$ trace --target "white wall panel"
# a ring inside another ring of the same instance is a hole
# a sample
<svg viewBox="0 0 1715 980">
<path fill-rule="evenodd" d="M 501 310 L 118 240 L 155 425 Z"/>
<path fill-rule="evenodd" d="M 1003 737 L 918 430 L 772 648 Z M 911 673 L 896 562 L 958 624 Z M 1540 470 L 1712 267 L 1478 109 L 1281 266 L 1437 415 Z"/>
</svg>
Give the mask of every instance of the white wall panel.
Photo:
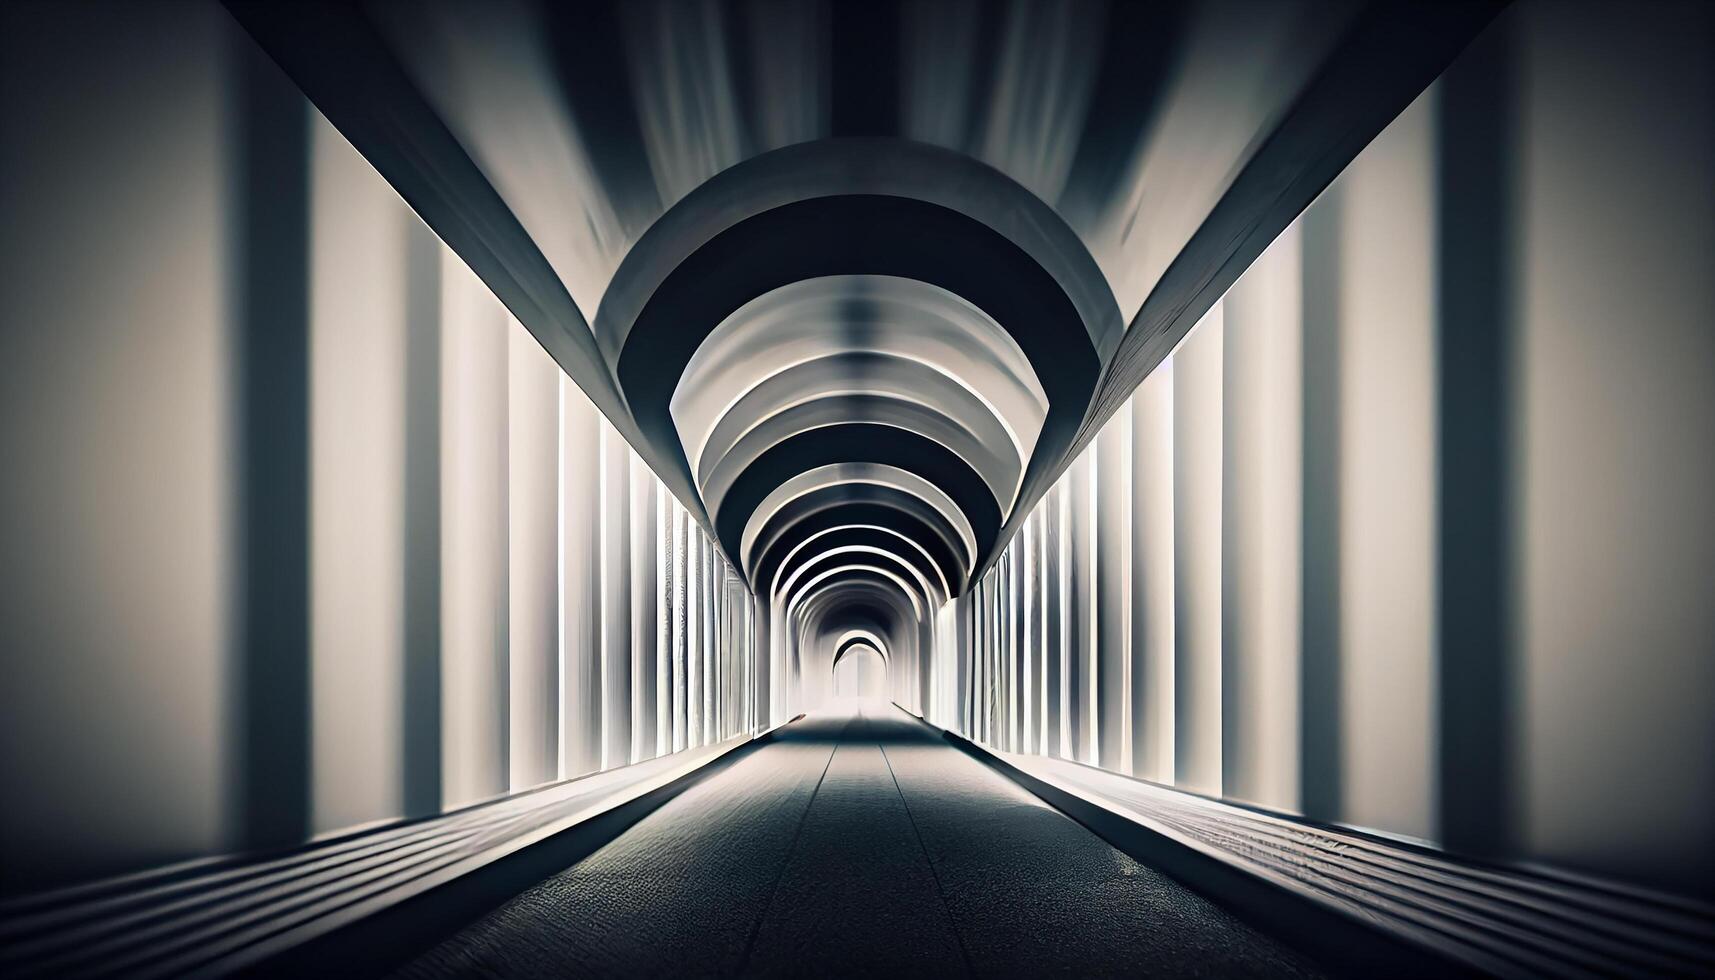
<svg viewBox="0 0 1715 980">
<path fill-rule="evenodd" d="M 560 769 L 560 678 L 559 485 L 559 424 L 561 371 L 543 349 L 515 319 L 509 322 L 509 493 L 510 789 L 521 790 L 558 778 Z"/>
<path fill-rule="evenodd" d="M 1434 838 L 1435 788 L 1432 715 L 1435 695 L 1434 561 L 1435 331 L 1433 184 L 1434 91 L 1419 99 L 1359 156 L 1328 193 L 1339 196 L 1341 266 L 1338 290 L 1340 420 L 1339 519 L 1342 820 L 1424 838 Z"/>
<path fill-rule="evenodd" d="M 1066 488 L 1067 514 L 1067 678 L 1068 727 L 1071 747 L 1067 757 L 1093 765 L 1095 758 L 1096 714 L 1096 551 L 1094 538 L 1097 517 L 1092 476 L 1095 448 L 1091 445 L 1072 464 L 1061 479 Z"/>
<path fill-rule="evenodd" d="M 1522 843 L 1531 856 L 1715 895 L 1715 839 L 1708 816 L 1715 801 L 1715 481 L 1715 199 L 1715 9 L 1698 3 L 1635 4 L 1534 4 L 1516 11 L 1520 34 L 1518 220 L 1517 448 L 1519 709 L 1522 713 Z"/>
<path fill-rule="evenodd" d="M 1044 694 L 1046 708 L 1043 718 L 1044 736 L 1043 753 L 1056 757 L 1063 756 L 1067 742 L 1065 674 L 1065 597 L 1066 565 L 1064 487 L 1058 483 L 1049 490 L 1037 512 L 1043 524 L 1041 589 L 1040 596 L 1043 607 L 1043 653 L 1045 669 Z"/>
<path fill-rule="evenodd" d="M 601 631 L 600 638 L 601 714 L 602 718 L 601 767 L 607 770 L 631 761 L 632 672 L 633 628 L 631 619 L 630 488 L 630 449 L 605 417 L 599 421 L 599 449 L 595 464 L 599 482 L 599 551 L 590 557 L 600 570 Z"/>
<path fill-rule="evenodd" d="M 1293 225 L 1259 258 L 1223 299 L 1224 399 L 1222 552 L 1223 600 L 1223 786 L 1226 796 L 1293 812 L 1299 808 L 1299 742 L 1302 477 L 1301 399 L 1302 267 L 1298 226 Z"/>
<path fill-rule="evenodd" d="M 1175 624 L 1175 785 L 1198 791 L 1220 794 L 1222 773 L 1221 670 L 1222 660 L 1221 527 L 1223 331 L 1221 306 L 1216 304 L 1174 353 L 1173 452 Z"/>
<path fill-rule="evenodd" d="M 1132 490 L 1133 498 L 1131 603 L 1132 607 L 1132 681 L 1131 706 L 1133 774 L 1168 784 L 1175 779 L 1175 580 L 1174 575 L 1175 529 L 1173 481 L 1174 409 L 1174 366 L 1171 358 L 1143 381 L 1132 397 Z"/>
<path fill-rule="evenodd" d="M 508 317 L 504 309 L 465 265 L 448 251 L 442 267 L 443 360 L 442 455 L 443 545 L 443 737 L 444 799 L 448 807 L 505 792 L 509 777 L 508 586 Z"/>
<path fill-rule="evenodd" d="M 7 271 L 0 309 L 0 445 L 7 465 L 0 500 L 8 516 L 0 531 L 0 648 L 12 653 L 0 694 L 0 775 L 8 791 L 0 838 L 6 890 L 216 850 L 237 837 L 226 779 L 234 760 L 227 730 L 234 620 L 227 591 L 243 564 L 233 531 L 234 385 L 229 373 L 237 332 L 229 322 L 240 255 L 230 254 L 233 134 L 228 102 L 228 25 L 215 7 L 83 9 L 67 5 L 51 10 L 64 29 L 50 31 L 44 9 L 28 11 L 35 30 L 15 26 L 0 8 L 0 126 L 8 135 L 0 166 L 0 251 Z"/>
<path fill-rule="evenodd" d="M 312 696 L 312 828 L 319 832 L 402 814 L 405 608 L 406 397 L 409 235 L 418 221 L 383 179 L 331 125 L 317 115 L 311 129 L 310 302 L 310 624 Z"/>
<path fill-rule="evenodd" d="M 1096 438 L 1094 457 L 1094 527 L 1095 572 L 1092 584 L 1095 591 L 1095 715 L 1097 746 L 1096 763 L 1106 769 L 1121 772 L 1131 772 L 1131 731 L 1130 726 L 1132 597 L 1131 568 L 1133 503 L 1132 492 L 1132 413 L 1128 404 L 1112 417 Z"/>
<path fill-rule="evenodd" d="M 630 479 L 631 632 L 632 722 L 631 762 L 657 757 L 658 659 L 659 624 L 661 615 L 657 565 L 659 540 L 658 507 L 659 481 L 635 452 L 627 450 Z"/>
<path fill-rule="evenodd" d="M 560 438 L 561 636 L 561 777 L 572 777 L 597 770 L 601 767 L 602 709 L 601 661 L 602 627 L 600 549 L 601 545 L 600 414 L 571 380 L 562 376 Z"/>
</svg>

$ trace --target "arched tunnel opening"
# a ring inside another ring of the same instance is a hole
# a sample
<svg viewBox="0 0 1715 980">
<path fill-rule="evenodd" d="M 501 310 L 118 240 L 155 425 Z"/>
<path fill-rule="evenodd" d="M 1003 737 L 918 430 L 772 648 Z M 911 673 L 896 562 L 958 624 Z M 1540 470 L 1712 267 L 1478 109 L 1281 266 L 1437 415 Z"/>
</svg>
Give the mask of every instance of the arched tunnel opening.
<svg viewBox="0 0 1715 980">
<path fill-rule="evenodd" d="M 870 643 L 860 641 L 845 647 L 836 655 L 833 667 L 833 697 L 837 699 L 858 699 L 876 701 L 886 698 L 887 663 L 880 651 Z"/>
</svg>

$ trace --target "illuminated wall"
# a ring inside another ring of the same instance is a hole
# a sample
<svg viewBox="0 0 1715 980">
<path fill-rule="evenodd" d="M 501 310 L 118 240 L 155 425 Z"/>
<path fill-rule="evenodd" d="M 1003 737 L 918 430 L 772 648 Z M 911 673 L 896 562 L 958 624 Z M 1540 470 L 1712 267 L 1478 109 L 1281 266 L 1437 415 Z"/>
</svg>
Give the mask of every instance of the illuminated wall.
<svg viewBox="0 0 1715 980">
<path fill-rule="evenodd" d="M 701 529 L 536 342 L 214 4 L 63 7 L 61 30 L 5 31 L 0 120 L 33 138 L 5 141 L 3 244 L 10 285 L 0 299 L 0 442 L 8 469 L 1 500 L 0 645 L 9 652 L 0 697 L 0 864 L 10 893 L 450 808 L 729 737 L 755 727 L 752 600 Z"/>
<path fill-rule="evenodd" d="M 1715 574 L 1715 385 L 1715 294 L 1707 263 L 1715 251 L 1715 63 L 1707 5 L 1517 4 L 1368 148 L 1231 289 L 1068 470 L 975 589 L 938 613 L 931 716 L 1000 749 L 1065 757 L 1203 793 L 1498 857 L 1541 861 L 1707 896 L 1715 861 L 1707 817 L 1715 801 L 1715 627 L 1707 592 Z"/>
</svg>

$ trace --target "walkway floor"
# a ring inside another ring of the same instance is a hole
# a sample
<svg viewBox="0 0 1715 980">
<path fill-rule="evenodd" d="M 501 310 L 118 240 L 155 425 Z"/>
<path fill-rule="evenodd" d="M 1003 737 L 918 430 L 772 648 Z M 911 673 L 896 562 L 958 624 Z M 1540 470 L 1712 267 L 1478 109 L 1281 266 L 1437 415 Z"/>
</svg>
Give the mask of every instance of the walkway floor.
<svg viewBox="0 0 1715 980">
<path fill-rule="evenodd" d="M 1136 862 L 890 705 L 869 702 L 832 709 L 788 726 L 766 745 L 677 797 L 601 850 L 532 889 L 404 968 L 405 977 L 485 976 L 489 977 L 752 975 L 1033 975 L 1308 976 L 1317 972 L 1306 960 L 1177 884 Z"/>
</svg>

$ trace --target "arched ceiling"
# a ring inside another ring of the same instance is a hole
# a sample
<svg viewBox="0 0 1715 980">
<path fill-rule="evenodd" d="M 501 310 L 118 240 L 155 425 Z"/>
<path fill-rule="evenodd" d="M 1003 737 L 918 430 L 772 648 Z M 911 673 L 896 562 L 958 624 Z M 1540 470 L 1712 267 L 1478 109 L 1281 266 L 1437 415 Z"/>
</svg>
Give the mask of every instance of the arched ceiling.
<svg viewBox="0 0 1715 980">
<path fill-rule="evenodd" d="M 1183 3 L 966 2 L 608 3 L 461 2 L 284 5 L 233 0 L 228 5 L 331 119 L 541 341 L 709 531 L 760 597 L 823 629 L 868 629 L 882 642 L 969 587 L 1090 434 L 1268 243 L 1376 133 L 1432 80 L 1499 5 L 1483 0 L 1426 4 L 1329 0 L 1217 0 Z"/>
</svg>

